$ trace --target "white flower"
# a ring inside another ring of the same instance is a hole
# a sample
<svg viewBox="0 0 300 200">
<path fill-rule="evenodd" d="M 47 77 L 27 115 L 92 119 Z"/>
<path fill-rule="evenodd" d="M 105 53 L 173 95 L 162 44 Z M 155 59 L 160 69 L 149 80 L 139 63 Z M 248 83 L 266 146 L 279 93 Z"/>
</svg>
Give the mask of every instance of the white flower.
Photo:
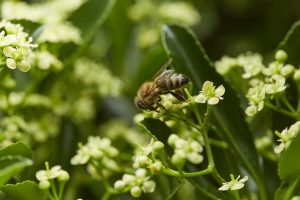
<svg viewBox="0 0 300 200">
<path fill-rule="evenodd" d="M 219 74 L 224 75 L 228 73 L 231 69 L 237 66 L 238 66 L 237 61 L 235 58 L 232 58 L 227 56 L 223 56 L 220 60 L 215 63 L 216 69 L 216 70 Z"/>
<path fill-rule="evenodd" d="M 221 100 L 223 99 L 222 95 L 223 96 L 225 92 L 225 89 L 222 85 L 220 86 L 215 89 L 213 82 L 207 81 L 203 84 L 202 91 L 200 91 L 200 94 L 195 97 L 195 101 L 199 103 L 206 103 L 206 102 L 211 105 L 214 105 L 218 103 L 220 99 Z"/>
<path fill-rule="evenodd" d="M 281 132 L 280 133 L 276 131 L 275 134 L 281 139 L 277 140 L 281 143 L 274 148 L 274 152 L 279 154 L 280 153 L 286 148 L 288 147 L 290 143 L 298 134 L 300 130 L 300 121 L 298 121 L 292 125 L 287 129 L 287 128 L 285 129 Z"/>
<path fill-rule="evenodd" d="M 286 89 L 285 82 L 285 78 L 283 76 L 279 75 L 274 75 L 267 81 L 270 83 L 265 84 L 265 90 L 267 94 L 272 94 L 281 92 L 285 90 Z"/>
<path fill-rule="evenodd" d="M 61 166 L 57 165 L 55 166 L 53 166 L 49 171 L 48 169 L 44 170 L 40 170 L 36 173 L 36 177 L 41 183 L 41 185 L 45 186 L 47 185 L 46 181 L 48 181 L 52 179 L 58 178 L 58 180 L 63 181 L 67 181 L 69 179 L 69 175 L 66 171 L 61 169 Z"/>
<path fill-rule="evenodd" d="M 239 180 L 240 176 L 240 174 L 235 180 L 234 177 L 231 173 L 230 177 L 231 175 L 231 181 L 229 182 L 222 183 L 222 186 L 218 189 L 222 191 L 231 190 L 238 190 L 244 187 L 244 183 L 248 180 L 248 177 L 246 176 L 243 178 Z"/>
<path fill-rule="evenodd" d="M 259 82 L 257 85 L 252 88 L 249 89 L 247 93 L 247 97 L 249 100 L 249 105 L 246 109 L 246 111 L 245 111 L 248 116 L 252 116 L 263 109 L 264 105 L 264 100 L 266 95 L 266 91 L 265 86 L 263 83 L 264 82 Z"/>
</svg>

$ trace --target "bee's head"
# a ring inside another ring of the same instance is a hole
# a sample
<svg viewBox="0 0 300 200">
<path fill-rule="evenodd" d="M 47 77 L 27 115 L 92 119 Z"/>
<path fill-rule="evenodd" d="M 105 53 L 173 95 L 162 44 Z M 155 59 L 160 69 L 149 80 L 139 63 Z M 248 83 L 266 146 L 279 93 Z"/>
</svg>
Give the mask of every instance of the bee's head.
<svg viewBox="0 0 300 200">
<path fill-rule="evenodd" d="M 141 98 L 140 99 L 137 95 L 137 98 L 136 96 L 134 102 L 136 106 L 136 107 L 140 109 L 145 110 L 149 107 L 145 106 L 147 105 L 145 101 Z"/>
</svg>

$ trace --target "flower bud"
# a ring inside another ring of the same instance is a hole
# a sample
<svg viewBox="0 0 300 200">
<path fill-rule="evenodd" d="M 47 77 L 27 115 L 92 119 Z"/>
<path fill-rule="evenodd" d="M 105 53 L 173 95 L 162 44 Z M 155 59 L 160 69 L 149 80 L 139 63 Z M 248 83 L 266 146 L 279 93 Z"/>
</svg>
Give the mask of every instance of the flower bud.
<svg viewBox="0 0 300 200">
<path fill-rule="evenodd" d="M 140 187 L 136 186 L 133 186 L 130 191 L 130 193 L 133 197 L 137 198 L 140 197 L 142 191 L 141 191 Z"/>
<path fill-rule="evenodd" d="M 129 185 L 135 181 L 135 176 L 128 174 L 124 174 L 122 178 L 122 179 L 126 185 Z"/>
<path fill-rule="evenodd" d="M 116 181 L 114 184 L 114 188 L 119 191 L 122 191 L 124 189 L 126 185 L 124 181 L 120 180 Z"/>
<path fill-rule="evenodd" d="M 58 176 L 58 180 L 62 182 L 64 182 L 68 181 L 70 177 L 68 173 L 69 172 L 67 172 L 63 170 L 59 173 L 61 174 Z"/>
<path fill-rule="evenodd" d="M 288 57 L 287 53 L 283 50 L 278 50 L 275 54 L 275 59 L 280 62 L 282 62 L 282 63 L 286 61 Z"/>
<path fill-rule="evenodd" d="M 162 142 L 158 141 L 157 141 L 155 142 L 154 142 L 153 146 L 153 150 L 157 152 L 158 151 L 162 150 L 164 148 L 164 144 Z"/>
<path fill-rule="evenodd" d="M 154 181 L 150 180 L 151 181 L 146 181 L 144 182 L 142 187 L 143 191 L 143 192 L 147 193 L 151 193 L 154 192 L 156 185 L 156 183 Z"/>
<path fill-rule="evenodd" d="M 140 168 L 136 170 L 135 173 L 136 177 L 141 178 L 147 177 L 146 176 L 147 171 L 143 168 Z"/>
<path fill-rule="evenodd" d="M 203 156 L 195 152 L 191 153 L 190 152 L 187 156 L 187 158 L 191 163 L 196 164 L 200 164 L 203 160 Z"/>
<path fill-rule="evenodd" d="M 162 163 L 160 161 L 156 161 L 149 166 L 149 167 L 152 174 L 155 174 L 159 172 L 162 168 Z"/>
<path fill-rule="evenodd" d="M 295 70 L 294 77 L 293 75 L 294 80 L 299 81 L 300 79 L 300 69 L 296 69 L 298 70 Z"/>
<path fill-rule="evenodd" d="M 49 188 L 50 188 L 50 182 L 46 180 L 44 180 L 40 182 L 39 183 L 38 187 L 43 190 L 45 190 Z"/>
<path fill-rule="evenodd" d="M 6 64 L 8 68 L 12 69 L 16 69 L 17 65 L 17 64 L 14 59 L 9 58 L 6 60 Z"/>
<path fill-rule="evenodd" d="M 183 167 L 184 163 L 185 165 L 186 154 L 185 156 L 184 152 L 180 152 L 182 151 L 178 152 L 177 152 L 172 156 L 171 161 L 173 165 L 179 168 Z"/>
<path fill-rule="evenodd" d="M 171 134 L 168 139 L 168 143 L 170 146 L 174 146 L 176 141 L 180 138 L 175 134 Z"/>
<path fill-rule="evenodd" d="M 22 72 L 26 72 L 30 70 L 31 66 L 30 67 L 30 63 L 27 59 L 23 59 L 19 64 L 19 68 Z"/>
</svg>

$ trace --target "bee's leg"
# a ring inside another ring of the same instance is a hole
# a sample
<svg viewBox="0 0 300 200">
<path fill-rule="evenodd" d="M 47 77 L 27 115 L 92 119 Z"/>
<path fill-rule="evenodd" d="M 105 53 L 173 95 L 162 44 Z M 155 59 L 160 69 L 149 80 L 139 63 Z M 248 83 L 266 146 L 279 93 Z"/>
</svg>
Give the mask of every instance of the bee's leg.
<svg viewBox="0 0 300 200">
<path fill-rule="evenodd" d="M 182 94 L 184 93 L 180 90 L 176 90 L 174 91 L 170 91 L 170 93 L 180 101 L 185 101 L 188 99 Z"/>
</svg>

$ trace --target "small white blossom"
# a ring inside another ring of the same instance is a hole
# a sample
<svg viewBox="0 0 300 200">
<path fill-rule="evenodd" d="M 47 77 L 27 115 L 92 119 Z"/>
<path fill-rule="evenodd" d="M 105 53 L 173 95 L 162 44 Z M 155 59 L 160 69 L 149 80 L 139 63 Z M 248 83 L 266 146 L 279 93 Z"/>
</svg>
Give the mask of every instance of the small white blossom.
<svg viewBox="0 0 300 200">
<path fill-rule="evenodd" d="M 114 188 L 121 192 L 125 192 L 125 188 L 129 188 L 130 189 L 130 193 L 133 197 L 137 198 L 138 197 L 142 194 L 142 192 L 146 193 L 150 193 L 154 192 L 156 185 L 155 181 L 149 180 L 150 178 L 151 177 L 147 176 L 147 172 L 146 170 L 142 168 L 137 168 L 134 175 L 130 174 L 124 174 L 121 180 L 116 181 L 114 185 Z"/>
<path fill-rule="evenodd" d="M 285 78 L 283 76 L 277 75 L 272 76 L 267 82 L 269 83 L 265 84 L 265 90 L 267 94 L 273 94 L 281 92 L 285 90 L 286 89 L 285 82 Z"/>
<path fill-rule="evenodd" d="M 202 145 L 197 141 L 193 140 L 186 140 L 174 134 L 173 134 L 171 135 L 170 135 L 168 140 L 168 144 L 174 148 L 174 154 L 171 159 L 171 162 L 175 165 L 179 167 L 183 166 L 186 160 L 194 164 L 199 164 L 203 161 L 203 157 L 200 153 L 204 150 L 203 149 Z"/>
<path fill-rule="evenodd" d="M 238 66 L 237 61 L 235 58 L 233 58 L 226 56 L 224 56 L 220 59 L 222 60 L 216 61 L 215 66 L 216 66 L 216 70 L 219 74 L 224 75 L 228 73 L 231 69 L 237 66 Z"/>
<path fill-rule="evenodd" d="M 264 101 L 266 94 L 265 88 L 263 83 L 261 81 L 260 83 L 252 88 L 249 89 L 247 95 L 248 100 L 249 98 L 249 105 L 246 109 L 246 111 L 245 111 L 248 116 L 252 116 L 263 109 L 264 105 Z"/>
<path fill-rule="evenodd" d="M 243 78 L 248 79 L 253 77 L 257 75 L 263 70 L 264 66 L 262 60 L 262 56 L 258 54 L 253 54 L 255 53 L 247 52 L 249 53 L 239 55 L 237 59 L 237 64 L 243 68 L 244 72 L 242 76 Z"/>
<path fill-rule="evenodd" d="M 79 150 L 78 148 L 77 153 L 71 160 L 71 164 L 74 165 L 79 165 L 88 164 L 89 172 L 96 176 L 98 176 L 98 174 L 93 174 L 98 172 L 97 171 L 97 170 L 92 169 L 89 165 L 90 162 L 97 161 L 103 173 L 108 172 L 105 174 L 110 175 L 110 171 L 119 171 L 120 168 L 115 159 L 118 156 L 119 152 L 115 147 L 111 146 L 111 142 L 110 139 L 106 138 L 101 138 L 97 136 L 96 137 L 92 136 L 90 136 L 89 135 L 87 144 L 83 145 L 79 145 Z"/>
<path fill-rule="evenodd" d="M 200 94 L 195 97 L 195 101 L 199 103 L 206 103 L 206 102 L 211 105 L 214 105 L 218 103 L 220 99 L 221 100 L 223 99 L 222 95 L 223 96 L 225 92 L 225 88 L 222 85 L 216 88 L 215 87 L 213 83 L 214 82 L 207 81 L 203 84 L 202 91 L 200 91 Z"/>
<path fill-rule="evenodd" d="M 300 130 L 300 121 L 298 121 L 292 125 L 287 129 L 287 128 L 283 130 L 283 131 L 279 133 L 280 132 L 275 132 L 275 134 L 281 139 L 277 140 L 280 141 L 280 144 L 275 147 L 274 150 L 275 153 L 281 153 L 284 149 L 288 147 L 290 143 L 298 134 Z"/>
<path fill-rule="evenodd" d="M 65 170 L 61 169 L 61 166 L 57 165 L 55 166 L 54 166 L 50 169 L 42 170 L 38 170 L 40 171 L 36 172 L 36 176 L 37 180 L 41 182 L 40 184 L 42 185 L 41 187 L 47 186 L 47 181 L 49 181 L 56 178 L 60 181 L 66 182 L 69 178 L 69 174 Z M 47 162 L 46 165 L 47 167 Z"/>
<path fill-rule="evenodd" d="M 248 177 L 246 176 L 243 178 L 239 180 L 240 176 L 240 175 L 235 179 L 233 175 L 231 173 L 230 177 L 231 175 L 231 181 L 229 182 L 222 183 L 222 186 L 218 189 L 222 191 L 231 190 L 238 190 L 243 188 L 244 187 L 244 183 L 248 180 Z"/>
</svg>

